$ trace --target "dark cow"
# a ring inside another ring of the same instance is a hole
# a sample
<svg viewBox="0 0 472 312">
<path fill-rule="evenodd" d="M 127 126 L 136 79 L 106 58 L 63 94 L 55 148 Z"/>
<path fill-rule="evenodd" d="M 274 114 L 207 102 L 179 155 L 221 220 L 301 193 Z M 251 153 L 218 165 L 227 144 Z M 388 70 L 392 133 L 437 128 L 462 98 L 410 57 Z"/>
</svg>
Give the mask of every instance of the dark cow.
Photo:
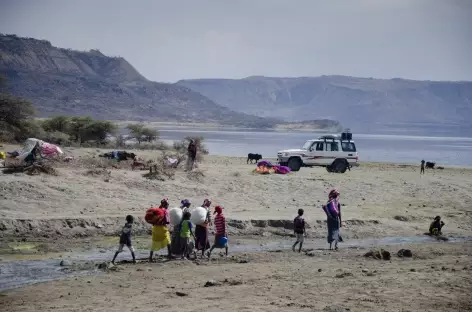
<svg viewBox="0 0 472 312">
<path fill-rule="evenodd" d="M 426 162 L 425 167 L 429 169 L 434 169 L 436 163 L 434 162 Z"/>
<path fill-rule="evenodd" d="M 262 155 L 260 154 L 249 153 L 247 159 L 247 163 L 251 162 L 250 163 L 252 164 L 254 160 L 257 164 L 258 161 L 262 159 Z"/>
</svg>

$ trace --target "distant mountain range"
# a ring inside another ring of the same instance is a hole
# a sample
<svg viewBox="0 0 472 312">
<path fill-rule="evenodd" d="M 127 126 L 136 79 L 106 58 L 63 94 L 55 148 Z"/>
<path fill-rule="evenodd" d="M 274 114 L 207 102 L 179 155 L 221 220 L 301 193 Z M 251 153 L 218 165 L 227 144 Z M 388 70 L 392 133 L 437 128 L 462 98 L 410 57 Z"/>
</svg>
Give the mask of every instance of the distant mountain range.
<svg viewBox="0 0 472 312">
<path fill-rule="evenodd" d="M 105 56 L 99 50 L 83 51 L 76 51 L 54 47 L 49 41 L 18 37 L 14 35 L 0 35 L 0 74 L 6 76 L 10 93 L 29 99 L 42 117 L 61 114 L 72 115 L 87 115 L 100 119 L 146 121 L 183 121 L 200 122 L 259 128 L 274 126 L 281 121 L 254 116 L 231 110 L 182 85 L 152 82 L 146 79 L 123 58 Z"/>
<path fill-rule="evenodd" d="M 199 122 L 255 128 L 310 129 L 340 129 L 340 123 L 355 130 L 375 130 L 381 125 L 428 125 L 432 127 L 447 125 L 472 128 L 472 82 L 438 82 L 395 79 L 390 80 L 339 76 L 306 77 L 294 78 L 274 78 L 257 76 L 234 80 L 228 79 L 207 79 L 183 80 L 173 84 L 153 82 L 145 78 L 123 58 L 105 56 L 99 50 L 77 51 L 53 47 L 49 41 L 18 37 L 14 35 L 0 35 L 0 74 L 6 76 L 10 90 L 13 94 L 30 99 L 41 117 L 61 114 L 72 115 L 88 115 L 95 118 L 117 120 Z"/>
<path fill-rule="evenodd" d="M 378 79 L 341 76 L 331 76 L 288 78 L 278 78 L 255 76 L 242 79 L 200 79 L 179 81 L 178 85 L 184 86 L 200 93 L 221 105 L 233 110 L 263 117 L 280 118 L 289 121 L 324 118 L 338 120 L 344 125 L 363 131 L 377 129 L 383 125 L 450 125 L 469 128 L 472 124 L 472 82 L 446 82 L 418 81 L 399 79 Z"/>
</svg>

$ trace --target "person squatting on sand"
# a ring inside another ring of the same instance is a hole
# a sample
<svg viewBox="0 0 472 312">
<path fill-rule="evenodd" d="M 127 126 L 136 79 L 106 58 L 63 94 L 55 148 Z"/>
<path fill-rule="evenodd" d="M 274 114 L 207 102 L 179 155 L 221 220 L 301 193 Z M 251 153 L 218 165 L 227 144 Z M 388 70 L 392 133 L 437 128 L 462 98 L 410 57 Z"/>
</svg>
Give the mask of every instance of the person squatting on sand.
<svg viewBox="0 0 472 312">
<path fill-rule="evenodd" d="M 211 254 L 212 251 L 216 248 L 225 248 L 225 253 L 227 257 L 228 253 L 228 247 L 227 240 L 226 242 L 222 242 L 226 237 L 226 241 L 227 239 L 226 224 L 225 217 L 223 214 L 223 207 L 219 206 L 216 206 L 215 209 L 214 214 L 216 214 L 216 216 L 214 220 L 215 228 L 215 240 L 213 245 L 208 253 L 208 258 L 210 258 Z"/>
<path fill-rule="evenodd" d="M 325 212 L 327 216 L 328 237 L 327 239 L 330 246 L 330 251 L 332 248 L 332 244 L 334 241 L 334 249 L 337 250 L 338 248 L 338 242 L 342 242 L 342 238 L 340 234 L 340 227 L 342 227 L 341 212 L 341 205 L 339 201 L 339 197 L 340 193 L 335 189 L 330 191 L 328 198 L 328 203 L 322 207 Z"/>
<path fill-rule="evenodd" d="M 206 198 L 201 206 L 207 210 L 206 221 L 202 224 L 197 224 L 195 227 L 195 235 L 196 237 L 195 242 L 195 246 L 198 251 L 201 251 L 201 258 L 203 258 L 206 250 L 210 249 L 210 244 L 208 236 L 208 227 L 212 225 L 211 214 L 210 210 L 211 202 L 211 201 L 207 199 Z"/>
<path fill-rule="evenodd" d="M 168 211 L 169 203 L 167 199 L 163 199 L 158 209 L 150 208 L 146 214 L 151 214 L 154 218 L 152 230 L 152 245 L 149 258 L 149 261 L 152 262 L 154 253 L 166 247 L 168 251 L 168 258 L 171 259 L 171 243 L 170 234 L 167 226 L 170 223 Z"/>
<path fill-rule="evenodd" d="M 131 253 L 133 261 L 133 263 L 137 263 L 136 262 L 135 254 L 131 239 L 132 233 L 132 226 L 134 221 L 134 217 L 130 215 L 126 215 L 126 223 L 123 227 L 121 231 L 119 245 L 119 247 L 114 256 L 112 262 L 114 264 L 118 254 L 122 252 L 125 245 L 127 246 Z"/>
<path fill-rule="evenodd" d="M 304 211 L 303 209 L 298 209 L 298 215 L 294 220 L 294 231 L 296 238 L 296 242 L 293 244 L 292 249 L 295 253 L 295 248 L 298 243 L 299 247 L 298 252 L 301 252 L 302 247 L 306 233 L 305 228 L 305 221 L 303 217 Z"/>
<path fill-rule="evenodd" d="M 188 210 L 183 213 L 183 217 L 179 227 L 180 229 L 180 240 L 182 256 L 180 257 L 183 259 L 188 259 L 190 254 L 192 250 L 193 252 L 193 246 L 189 246 L 191 245 L 190 237 L 193 237 L 194 242 L 196 240 L 193 231 L 193 225 L 191 221 L 190 220 L 191 214 Z"/>
<path fill-rule="evenodd" d="M 442 228 L 444 227 L 445 223 L 442 221 L 440 216 L 436 216 L 433 221 L 430 225 L 429 230 L 429 234 L 432 235 L 437 236 L 442 235 Z"/>
</svg>

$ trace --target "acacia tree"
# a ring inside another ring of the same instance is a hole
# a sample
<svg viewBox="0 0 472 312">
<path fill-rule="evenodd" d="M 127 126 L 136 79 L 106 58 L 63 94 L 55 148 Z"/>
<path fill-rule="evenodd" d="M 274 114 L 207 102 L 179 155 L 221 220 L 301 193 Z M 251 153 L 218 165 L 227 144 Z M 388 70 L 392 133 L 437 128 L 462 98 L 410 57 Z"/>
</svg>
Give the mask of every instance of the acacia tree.
<svg viewBox="0 0 472 312">
<path fill-rule="evenodd" d="M 137 140 L 138 144 L 141 144 L 143 137 L 143 133 L 144 125 L 140 124 L 128 124 L 126 128 L 129 130 L 130 134 L 130 136 Z"/>
<path fill-rule="evenodd" d="M 37 126 L 32 119 L 35 115 L 35 111 L 31 103 L 24 99 L 9 94 L 4 88 L 5 82 L 4 84 L 5 78 L 0 76 L 0 139 L 20 141 L 26 138 L 32 133 L 31 129 L 36 126 Z"/>
<path fill-rule="evenodd" d="M 142 141 L 144 141 L 151 142 L 159 138 L 159 132 L 155 129 L 150 128 L 146 127 L 142 124 L 128 124 L 126 128 L 129 130 L 131 137 L 135 138 L 140 145 Z"/>
<path fill-rule="evenodd" d="M 70 117 L 64 116 L 57 116 L 50 118 L 43 121 L 42 124 L 43 129 L 48 132 L 58 132 L 67 133 L 70 131 L 71 119 Z"/>
<path fill-rule="evenodd" d="M 151 142 L 159 138 L 159 134 L 158 130 L 150 128 L 148 128 L 144 127 L 142 130 L 142 134 L 147 142 Z"/>
</svg>

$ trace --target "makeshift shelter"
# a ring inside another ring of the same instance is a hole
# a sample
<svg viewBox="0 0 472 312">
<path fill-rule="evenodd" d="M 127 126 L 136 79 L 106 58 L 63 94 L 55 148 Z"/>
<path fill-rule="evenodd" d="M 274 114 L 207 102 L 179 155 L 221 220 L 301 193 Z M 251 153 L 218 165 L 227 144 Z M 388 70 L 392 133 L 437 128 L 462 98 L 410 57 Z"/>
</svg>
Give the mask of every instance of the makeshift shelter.
<svg viewBox="0 0 472 312">
<path fill-rule="evenodd" d="M 29 138 L 22 144 L 22 149 L 18 151 L 17 159 L 27 162 L 33 161 L 39 156 L 43 158 L 50 158 L 64 154 L 61 148 L 56 145 L 34 138 Z"/>
</svg>

